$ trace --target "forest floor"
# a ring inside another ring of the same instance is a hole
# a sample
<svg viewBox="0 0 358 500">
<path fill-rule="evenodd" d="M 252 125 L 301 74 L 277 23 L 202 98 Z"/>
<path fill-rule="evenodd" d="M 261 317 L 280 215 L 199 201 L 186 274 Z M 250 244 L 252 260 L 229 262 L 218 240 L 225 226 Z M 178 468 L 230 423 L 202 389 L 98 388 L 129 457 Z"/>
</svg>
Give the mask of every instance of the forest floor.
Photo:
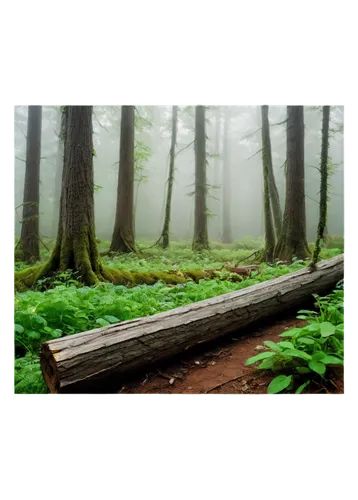
<svg viewBox="0 0 358 500">
<path fill-rule="evenodd" d="M 242 289 L 304 268 L 309 263 L 297 260 L 288 266 L 281 262 L 273 266 L 260 263 L 260 269 L 239 281 L 220 276 L 215 279 L 203 279 L 198 282 L 190 281 L 176 286 L 166 285 L 162 280 L 154 284 L 129 287 L 103 283 L 93 287 L 86 287 L 77 281 L 76 275 L 68 271 L 40 283 L 31 290 L 15 293 L 15 392 L 29 394 L 48 393 L 47 388 L 43 379 L 39 359 L 39 351 L 42 343 L 53 339 L 86 331 L 123 321 L 144 317 Z M 296 310 L 291 318 L 276 318 L 276 324 L 267 324 L 253 331 L 245 331 L 239 340 L 222 340 L 218 343 L 204 346 L 172 362 L 166 367 L 138 379 L 123 389 L 122 392 L 153 393 L 204 393 L 208 391 L 226 393 L 265 393 L 271 377 L 265 378 L 253 368 L 243 366 L 249 357 L 259 353 L 256 346 L 266 340 L 278 340 L 278 335 L 288 326 L 283 321 L 290 321 L 297 325 Z M 141 242 L 142 251 L 136 254 L 122 254 L 114 257 L 105 256 L 101 259 L 105 265 L 118 270 L 144 272 L 200 270 L 254 264 L 255 252 L 263 247 L 262 239 L 246 238 L 231 244 L 212 242 L 210 251 L 193 253 L 190 242 L 173 242 L 168 250 L 152 246 L 154 242 Z M 339 238 L 331 242 L 330 248 L 323 248 L 321 256 L 324 260 L 343 253 L 343 239 Z M 109 246 L 109 241 L 100 241 L 98 250 L 105 251 Z M 21 262 L 15 262 L 15 271 L 19 271 L 29 266 Z M 49 251 L 42 250 L 42 263 L 49 257 Z M 50 251 L 55 242 L 49 239 L 46 243 Z M 243 377 L 229 384 L 224 382 L 236 377 Z M 213 388 L 223 383 L 222 387 Z"/>
<path fill-rule="evenodd" d="M 157 370 L 138 377 L 122 386 L 118 393 L 136 394 L 266 394 L 268 386 L 274 375 L 265 373 L 250 366 L 244 366 L 248 358 L 261 352 L 263 341 L 268 340 L 276 342 L 281 340 L 279 335 L 290 328 L 306 326 L 306 321 L 296 319 L 294 313 L 291 315 L 274 319 L 247 329 L 242 333 L 228 337 L 201 347 L 160 366 Z M 343 372 L 335 375 L 325 386 L 319 385 L 311 387 L 304 392 L 308 393 L 320 393 L 343 394 L 344 390 Z"/>
</svg>

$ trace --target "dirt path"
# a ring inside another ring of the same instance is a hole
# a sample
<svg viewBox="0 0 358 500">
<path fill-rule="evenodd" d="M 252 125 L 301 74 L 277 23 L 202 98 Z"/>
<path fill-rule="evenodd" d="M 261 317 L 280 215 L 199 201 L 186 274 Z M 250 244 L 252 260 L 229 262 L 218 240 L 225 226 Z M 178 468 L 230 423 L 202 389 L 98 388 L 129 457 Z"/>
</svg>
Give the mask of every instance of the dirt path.
<svg viewBox="0 0 358 500">
<path fill-rule="evenodd" d="M 157 370 L 140 377 L 124 385 L 119 392 L 130 394 L 230 394 L 266 394 L 267 388 L 272 376 L 266 375 L 250 366 L 246 368 L 245 363 L 248 358 L 261 352 L 257 347 L 262 345 L 264 340 L 279 341 L 279 336 L 283 331 L 295 327 L 304 326 L 305 322 L 293 316 L 251 328 L 236 338 L 235 334 L 219 342 L 209 344 L 205 347 L 180 357 L 162 366 Z M 311 392 L 343 393 L 343 376 L 338 376 L 328 390 L 319 387 Z"/>
</svg>

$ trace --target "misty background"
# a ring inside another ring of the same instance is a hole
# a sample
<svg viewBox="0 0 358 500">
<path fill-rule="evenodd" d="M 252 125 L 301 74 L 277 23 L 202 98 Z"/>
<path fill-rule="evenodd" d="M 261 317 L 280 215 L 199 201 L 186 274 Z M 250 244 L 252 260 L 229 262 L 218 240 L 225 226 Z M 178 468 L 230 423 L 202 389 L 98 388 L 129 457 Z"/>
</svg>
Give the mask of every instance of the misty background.
<svg viewBox="0 0 358 500">
<path fill-rule="evenodd" d="M 209 240 L 219 240 L 222 232 L 222 202 L 223 158 L 227 160 L 230 182 L 232 239 L 237 240 L 247 236 L 264 237 L 263 216 L 261 138 L 261 115 L 260 106 L 221 106 L 219 145 L 216 132 L 218 109 L 213 106 L 207 108 L 206 115 L 208 196 L 207 194 Z M 157 240 L 162 230 L 169 163 L 172 106 L 136 106 L 135 167 L 135 235 L 137 240 Z M 112 237 L 115 216 L 117 192 L 121 106 L 94 106 L 93 121 L 95 200 L 96 237 L 108 240 Z M 178 112 L 178 129 L 170 231 L 172 240 L 192 240 L 194 227 L 194 189 L 195 175 L 194 136 L 194 106 L 180 106 Z M 40 237 L 53 238 L 57 233 L 59 207 L 55 200 L 61 183 L 55 171 L 58 160 L 58 139 L 60 120 L 60 106 L 43 106 L 40 178 Z M 315 240 L 318 222 L 319 206 L 320 175 L 319 170 L 321 141 L 322 113 L 318 107 L 304 107 L 305 133 L 305 172 L 307 239 L 311 242 Z M 330 127 L 331 131 L 329 152 L 330 164 L 328 215 L 328 235 L 344 236 L 343 149 L 343 107 L 335 106 L 331 110 Z M 285 198 L 286 125 L 286 106 L 269 106 L 269 114 L 273 167 L 283 213 Z M 20 236 L 26 155 L 27 106 L 15 106 L 15 237 Z M 224 153 L 224 113 L 230 116 L 226 148 Z"/>
</svg>

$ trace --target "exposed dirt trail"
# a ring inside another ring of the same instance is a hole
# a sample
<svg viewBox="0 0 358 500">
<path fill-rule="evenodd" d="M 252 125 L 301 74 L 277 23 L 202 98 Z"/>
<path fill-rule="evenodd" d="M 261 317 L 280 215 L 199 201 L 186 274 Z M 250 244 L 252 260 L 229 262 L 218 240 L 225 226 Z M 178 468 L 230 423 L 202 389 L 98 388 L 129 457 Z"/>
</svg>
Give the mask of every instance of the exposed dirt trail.
<svg viewBox="0 0 358 500">
<path fill-rule="evenodd" d="M 125 384 L 119 392 L 129 394 L 261 394 L 266 394 L 267 387 L 273 376 L 264 374 L 251 366 L 246 367 L 245 363 L 248 358 L 261 352 L 256 346 L 262 345 L 264 340 L 280 341 L 279 334 L 290 328 L 304 326 L 306 322 L 296 319 L 294 315 L 289 317 L 277 319 L 271 322 L 248 329 L 238 335 L 234 334 L 225 339 L 179 357 L 154 371 Z M 315 393 L 343 393 L 343 376 L 336 376 L 328 388 L 314 387 L 308 392 Z"/>
</svg>

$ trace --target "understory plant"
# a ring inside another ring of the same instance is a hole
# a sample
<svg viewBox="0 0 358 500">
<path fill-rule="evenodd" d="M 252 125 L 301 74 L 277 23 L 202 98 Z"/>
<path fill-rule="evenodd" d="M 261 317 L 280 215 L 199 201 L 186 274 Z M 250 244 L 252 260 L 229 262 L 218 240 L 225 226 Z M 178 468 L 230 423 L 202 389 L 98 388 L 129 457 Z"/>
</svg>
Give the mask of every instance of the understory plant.
<svg viewBox="0 0 358 500">
<path fill-rule="evenodd" d="M 301 328 L 293 328 L 284 332 L 279 336 L 284 339 L 279 342 L 265 341 L 264 346 L 268 349 L 246 360 L 246 366 L 260 362 L 256 369 L 270 371 L 278 374 L 271 380 L 266 393 L 273 394 L 284 392 L 290 392 L 301 393 L 313 382 L 323 383 L 329 380 L 332 374 L 332 369 L 342 367 L 344 362 L 344 323 L 343 280 L 332 293 L 325 297 L 314 295 L 316 310 L 299 310 L 297 318 L 307 321 L 307 325 Z"/>
</svg>

